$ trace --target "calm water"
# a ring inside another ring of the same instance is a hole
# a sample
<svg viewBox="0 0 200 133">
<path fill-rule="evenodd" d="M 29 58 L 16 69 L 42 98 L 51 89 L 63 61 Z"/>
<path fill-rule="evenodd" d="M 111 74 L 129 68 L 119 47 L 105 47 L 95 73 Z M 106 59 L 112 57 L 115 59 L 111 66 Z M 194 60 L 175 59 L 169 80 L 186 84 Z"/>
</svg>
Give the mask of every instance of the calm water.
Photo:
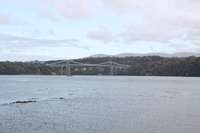
<svg viewBox="0 0 200 133">
<path fill-rule="evenodd" d="M 63 133 L 61 132 L 70 133 L 200 133 L 200 78 L 178 77 L 160 77 L 116 76 L 74 76 L 70 77 L 62 76 L 0 76 L 0 133 Z M 28 103 L 11 103 L 20 100 L 36 100 L 36 102 Z M 60 99 L 61 96 L 65 99 Z"/>
</svg>

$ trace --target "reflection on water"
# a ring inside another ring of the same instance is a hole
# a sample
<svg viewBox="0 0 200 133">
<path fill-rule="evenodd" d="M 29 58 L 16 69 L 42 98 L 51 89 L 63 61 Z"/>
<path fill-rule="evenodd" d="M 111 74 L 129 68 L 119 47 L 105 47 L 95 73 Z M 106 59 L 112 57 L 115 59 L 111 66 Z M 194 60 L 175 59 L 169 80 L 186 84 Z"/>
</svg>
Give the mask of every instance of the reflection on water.
<svg viewBox="0 0 200 133">
<path fill-rule="evenodd" d="M 200 103 L 200 78 L 176 77 L 154 77 L 120 76 L 75 76 L 71 77 L 61 76 L 0 76 L 0 133 L 20 132 L 19 133 L 35 132 L 39 133 L 46 132 L 50 133 L 61 132 L 79 133 L 77 132 L 92 133 L 96 132 L 103 133 L 121 133 L 123 132 L 130 133 L 189 133 L 200 132 Z M 11 103 L 17 101 L 22 101 L 25 100 L 34 100 L 37 102 L 23 103 Z"/>
</svg>

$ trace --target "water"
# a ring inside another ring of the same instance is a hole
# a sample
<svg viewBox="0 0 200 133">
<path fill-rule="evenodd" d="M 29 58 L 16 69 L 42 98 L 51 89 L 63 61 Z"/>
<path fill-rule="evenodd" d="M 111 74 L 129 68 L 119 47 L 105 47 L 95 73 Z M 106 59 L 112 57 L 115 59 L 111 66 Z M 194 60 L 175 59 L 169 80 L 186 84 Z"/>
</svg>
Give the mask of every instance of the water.
<svg viewBox="0 0 200 133">
<path fill-rule="evenodd" d="M 170 133 L 195 133 L 200 132 L 200 78 L 182 77 L 171 77 L 115 76 L 74 76 L 70 77 L 62 76 L 0 76 L 0 133 L 56 133 L 60 133 L 64 132 L 69 133 Z M 24 103 L 11 103 L 20 100 L 36 100 L 36 102 Z"/>
</svg>

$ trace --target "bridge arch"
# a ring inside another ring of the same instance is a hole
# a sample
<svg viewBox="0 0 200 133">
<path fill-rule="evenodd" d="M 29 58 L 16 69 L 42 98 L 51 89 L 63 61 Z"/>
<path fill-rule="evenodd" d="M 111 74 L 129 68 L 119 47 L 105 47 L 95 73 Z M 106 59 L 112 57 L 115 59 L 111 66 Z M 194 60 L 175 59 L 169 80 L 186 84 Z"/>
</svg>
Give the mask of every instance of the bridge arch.
<svg viewBox="0 0 200 133">
<path fill-rule="evenodd" d="M 120 71 L 121 73 L 124 69 L 124 67 L 113 67 L 113 75 L 117 75 L 120 74 Z"/>
</svg>

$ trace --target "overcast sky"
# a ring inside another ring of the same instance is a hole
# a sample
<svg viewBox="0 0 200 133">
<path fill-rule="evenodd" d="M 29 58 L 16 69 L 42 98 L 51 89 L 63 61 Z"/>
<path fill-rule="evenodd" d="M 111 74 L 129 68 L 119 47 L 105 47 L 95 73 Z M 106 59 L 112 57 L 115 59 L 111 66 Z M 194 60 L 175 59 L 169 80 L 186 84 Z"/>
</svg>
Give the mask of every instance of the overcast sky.
<svg viewBox="0 0 200 133">
<path fill-rule="evenodd" d="M 166 53 L 187 52 L 191 52 L 200 53 L 200 0 L 0 0 L 0 61 L 4 60 L 17 61 L 43 60 L 66 59 L 72 59 L 85 57 L 96 54 L 108 54 L 113 55 L 121 53 L 153 53 L 162 52 Z"/>
</svg>

